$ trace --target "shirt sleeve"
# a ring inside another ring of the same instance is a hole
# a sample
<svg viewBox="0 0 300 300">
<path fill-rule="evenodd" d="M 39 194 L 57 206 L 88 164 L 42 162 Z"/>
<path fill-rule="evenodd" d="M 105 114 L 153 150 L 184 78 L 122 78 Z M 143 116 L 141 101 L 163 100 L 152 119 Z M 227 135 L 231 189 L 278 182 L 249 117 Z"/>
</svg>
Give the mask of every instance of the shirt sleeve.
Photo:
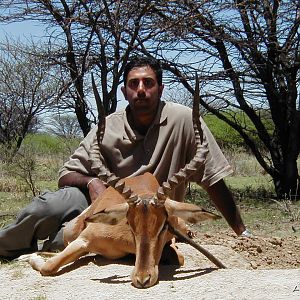
<svg viewBox="0 0 300 300">
<path fill-rule="evenodd" d="M 85 175 L 93 175 L 93 173 L 91 169 L 90 152 L 92 146 L 96 136 L 97 127 L 94 127 L 89 133 L 82 141 L 79 146 L 70 157 L 69 159 L 63 166 L 59 171 L 59 178 L 60 178 L 69 173 L 74 172 L 78 172 Z"/>
</svg>

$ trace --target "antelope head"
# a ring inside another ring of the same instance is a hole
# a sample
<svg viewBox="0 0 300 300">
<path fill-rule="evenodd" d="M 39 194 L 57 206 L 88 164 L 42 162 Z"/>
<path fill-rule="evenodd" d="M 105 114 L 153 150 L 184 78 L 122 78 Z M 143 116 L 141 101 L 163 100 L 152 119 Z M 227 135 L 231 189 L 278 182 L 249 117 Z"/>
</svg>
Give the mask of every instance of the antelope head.
<svg viewBox="0 0 300 300">
<path fill-rule="evenodd" d="M 126 183 L 108 170 L 105 166 L 101 165 L 99 169 L 98 177 L 112 187 L 122 194 L 127 202 L 110 207 L 87 218 L 86 222 L 100 222 L 113 225 L 118 223 L 121 219 L 126 218 L 134 238 L 136 250 L 136 259 L 134 268 L 131 276 L 133 285 L 139 288 L 144 288 L 153 286 L 158 281 L 158 266 L 164 246 L 173 236 L 169 229 L 176 226 L 180 218 L 188 222 L 194 223 L 209 219 L 216 219 L 220 217 L 195 205 L 173 201 L 170 196 L 176 187 L 192 175 L 202 166 L 207 154 L 207 145 L 203 138 L 200 121 L 199 112 L 199 84 L 197 78 L 193 110 L 193 123 L 197 144 L 196 153 L 193 159 L 183 168 L 171 178 L 160 186 L 154 176 L 148 173 L 141 176 L 148 176 L 151 187 L 148 191 L 137 193 L 133 192 L 129 184 L 124 184 Z M 97 140 L 98 140 L 99 152 L 105 129 L 105 118 L 103 115 L 99 123 Z M 93 87 L 96 99 L 100 102 L 100 98 L 95 85 L 93 81 Z"/>
</svg>

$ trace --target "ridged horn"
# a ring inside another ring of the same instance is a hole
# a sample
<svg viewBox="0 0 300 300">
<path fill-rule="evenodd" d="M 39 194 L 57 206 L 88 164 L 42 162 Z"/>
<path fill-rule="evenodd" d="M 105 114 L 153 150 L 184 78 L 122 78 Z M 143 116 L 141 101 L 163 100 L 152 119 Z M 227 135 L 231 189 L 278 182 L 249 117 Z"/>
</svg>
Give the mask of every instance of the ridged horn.
<svg viewBox="0 0 300 300">
<path fill-rule="evenodd" d="M 196 74 L 195 92 L 193 102 L 193 110 L 192 114 L 193 126 L 195 134 L 196 146 L 196 151 L 195 155 L 191 161 L 182 168 L 170 178 L 160 186 L 156 194 L 157 200 L 164 202 L 167 197 L 171 197 L 172 193 L 178 185 L 179 185 L 190 177 L 202 166 L 208 152 L 207 147 L 207 141 L 203 142 L 203 132 L 201 126 L 199 109 L 200 103 L 199 79 Z"/>
<path fill-rule="evenodd" d="M 99 148 L 100 151 L 100 145 L 101 145 L 105 130 L 105 119 L 106 113 L 103 104 L 94 79 L 93 72 L 91 75 L 92 85 L 92 87 L 98 110 L 99 114 L 99 118 L 97 134 L 97 140 Z"/>
<path fill-rule="evenodd" d="M 110 186 L 116 189 L 125 198 L 129 205 L 133 205 L 138 199 L 138 195 L 134 194 L 130 187 L 126 187 L 124 182 L 121 181 L 121 179 L 111 172 L 102 164 L 99 169 L 97 176 L 99 178 Z M 99 113 L 99 119 L 97 133 L 97 140 L 98 146 L 100 151 L 105 130 L 106 125 L 105 110 L 100 96 L 96 86 L 93 74 L 91 76 L 93 90 Z"/>
</svg>

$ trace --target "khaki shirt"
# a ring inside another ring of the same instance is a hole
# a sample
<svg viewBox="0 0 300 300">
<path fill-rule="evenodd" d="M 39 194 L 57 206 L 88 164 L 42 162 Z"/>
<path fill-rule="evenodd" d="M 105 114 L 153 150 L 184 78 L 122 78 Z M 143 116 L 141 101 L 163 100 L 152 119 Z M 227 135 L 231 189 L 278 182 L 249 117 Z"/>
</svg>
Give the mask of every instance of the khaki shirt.
<svg viewBox="0 0 300 300">
<path fill-rule="evenodd" d="M 145 136 L 140 134 L 132 129 L 129 124 L 126 115 L 126 110 L 116 112 L 106 117 L 106 127 L 99 158 L 107 167 L 111 171 L 121 178 L 138 175 L 148 172 L 154 174 L 160 185 L 172 176 L 188 163 L 193 158 L 195 151 L 195 137 L 192 122 L 192 110 L 182 105 L 169 102 L 161 102 L 155 119 Z M 231 168 L 212 135 L 201 117 L 201 125 L 203 130 L 204 136 L 208 143 L 209 150 L 203 168 L 200 168 L 194 176 L 188 180 L 193 181 L 205 188 L 212 185 L 232 172 Z M 79 172 L 85 175 L 91 176 L 96 175 L 92 168 L 93 161 L 90 159 L 96 139 L 97 126 L 90 131 L 70 158 L 60 170 L 59 175 L 61 177 L 71 172 Z M 173 199 L 179 201 L 183 201 L 188 181 L 187 181 L 176 188 Z"/>
</svg>

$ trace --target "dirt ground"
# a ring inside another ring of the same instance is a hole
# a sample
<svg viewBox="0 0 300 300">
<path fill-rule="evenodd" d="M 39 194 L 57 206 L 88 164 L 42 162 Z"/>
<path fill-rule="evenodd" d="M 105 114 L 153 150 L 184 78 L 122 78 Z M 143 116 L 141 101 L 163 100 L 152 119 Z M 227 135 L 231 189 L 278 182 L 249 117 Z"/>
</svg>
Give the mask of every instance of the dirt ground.
<svg viewBox="0 0 300 300">
<path fill-rule="evenodd" d="M 196 241 L 218 258 L 228 269 L 219 269 L 203 255 L 189 245 L 180 243 L 178 246 L 185 256 L 185 266 L 178 268 L 171 266 L 160 266 L 159 284 L 143 290 L 132 287 L 130 279 L 130 275 L 134 262 L 134 258 L 126 258 L 116 261 L 109 261 L 99 256 L 91 255 L 80 259 L 74 264 L 67 266 L 60 271 L 58 276 L 48 277 L 43 277 L 24 262 L 2 264 L 0 268 L 0 291 L 1 299 L 114 299 L 216 299 L 300 299 L 300 239 L 295 237 L 286 237 L 282 238 L 257 236 L 249 238 L 238 237 L 228 231 L 216 234 L 197 234 Z"/>
<path fill-rule="evenodd" d="M 248 268 L 253 269 L 300 269 L 300 238 L 290 236 L 288 237 L 272 237 L 254 236 L 250 238 L 236 237 L 234 233 L 226 231 L 222 233 L 206 234 L 205 233 L 197 236 L 197 241 L 201 244 L 213 244 L 227 247 L 242 256 L 247 262 Z"/>
</svg>

